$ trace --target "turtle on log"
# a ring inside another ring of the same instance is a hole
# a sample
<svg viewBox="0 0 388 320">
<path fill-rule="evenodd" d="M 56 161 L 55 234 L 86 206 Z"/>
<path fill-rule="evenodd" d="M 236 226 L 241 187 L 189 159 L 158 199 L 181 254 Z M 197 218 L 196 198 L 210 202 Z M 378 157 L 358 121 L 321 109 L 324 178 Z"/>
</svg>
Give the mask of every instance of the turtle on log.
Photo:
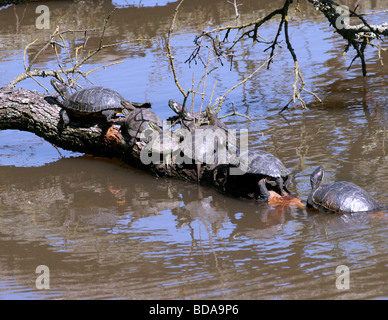
<svg viewBox="0 0 388 320">
<path fill-rule="evenodd" d="M 105 116 L 106 120 L 110 121 L 113 115 L 117 113 L 122 113 L 127 116 L 128 110 L 130 111 L 136 108 L 150 108 L 151 106 L 150 102 L 142 103 L 137 103 L 131 102 L 123 98 L 120 94 L 113 90 L 105 87 L 98 86 L 94 86 L 82 89 L 71 95 L 66 85 L 54 79 L 51 79 L 51 84 L 63 99 L 62 104 L 64 108 L 61 112 L 61 118 L 65 126 L 70 123 L 69 114 L 76 117 L 80 117 L 84 116 L 91 117 L 98 117 Z"/>
<path fill-rule="evenodd" d="M 128 133 L 131 138 L 130 144 L 132 147 L 137 140 L 142 140 L 147 141 L 151 136 L 151 135 L 156 129 L 161 130 L 163 126 L 163 122 L 152 110 L 145 108 L 139 108 L 129 113 L 125 120 L 124 125 Z"/>
<path fill-rule="evenodd" d="M 177 114 L 173 117 L 171 117 L 167 120 L 175 122 L 173 121 L 179 120 L 182 128 L 191 131 L 200 125 L 204 125 L 208 124 L 206 120 L 206 112 L 200 111 L 191 113 L 186 107 L 171 99 L 170 99 L 168 103 L 169 107 Z"/>
</svg>

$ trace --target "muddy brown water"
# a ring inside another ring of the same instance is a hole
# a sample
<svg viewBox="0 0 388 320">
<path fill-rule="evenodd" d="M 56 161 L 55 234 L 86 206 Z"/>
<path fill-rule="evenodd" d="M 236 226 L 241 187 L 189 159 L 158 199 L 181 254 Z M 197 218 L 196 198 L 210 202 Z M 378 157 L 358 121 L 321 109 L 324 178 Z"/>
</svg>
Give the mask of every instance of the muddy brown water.
<svg viewBox="0 0 388 320">
<path fill-rule="evenodd" d="M 98 158 L 55 148 L 34 134 L 9 130 L 0 133 L 0 299 L 337 299 L 379 299 L 388 297 L 388 210 L 376 215 L 335 215 L 289 207 L 273 207 L 227 197 L 211 189 L 191 183 L 154 177 L 114 160 Z M 310 190 L 309 175 L 318 164 L 326 168 L 325 181 L 350 181 L 359 185 L 380 201 L 388 204 L 388 106 L 387 102 L 388 52 L 381 52 L 385 65 L 380 64 L 376 51 L 369 49 L 367 53 L 368 78 L 362 78 L 359 61 L 347 70 L 355 52 L 342 56 L 344 42 L 333 33 L 326 20 L 305 2 L 301 12 L 290 17 L 290 34 L 308 89 L 318 94 L 324 103 L 317 103 L 311 95 L 303 94 L 309 109 L 303 112 L 298 109 L 277 114 L 290 98 L 293 81 L 293 65 L 283 39 L 274 63 L 228 95 L 221 114 L 232 112 L 233 104 L 239 113 L 249 115 L 253 121 L 240 117 L 230 117 L 226 121 L 231 128 L 249 130 L 249 147 L 268 151 L 279 157 L 293 172 L 289 189 L 297 196 L 305 200 Z M 100 52 L 83 70 L 87 71 L 109 63 L 124 61 L 120 64 L 92 72 L 89 77 L 93 83 L 113 88 L 132 101 L 152 101 L 155 111 L 164 119 L 171 115 L 167 99 L 183 100 L 174 82 L 166 53 L 166 36 L 177 1 L 135 1 L 52 1 L 45 3 L 50 11 L 50 31 L 36 29 L 36 3 L 0 8 L 0 86 L 4 86 L 23 71 L 23 56 L 26 45 L 39 39 L 26 53 L 26 63 L 30 62 L 44 41 L 58 24 L 68 29 L 101 28 L 107 15 L 116 6 L 103 40 L 106 44 L 125 40 L 129 43 Z M 234 8 L 224 0 L 208 1 L 186 0 L 181 8 L 171 43 L 180 82 L 186 90 L 205 73 L 201 64 L 184 64 L 193 49 L 193 38 L 205 28 L 235 23 Z M 214 98 L 221 95 L 252 72 L 268 58 L 267 45 L 245 41 L 237 46 L 232 68 L 226 60 L 207 78 L 205 102 L 209 100 L 215 82 Z M 282 5 L 282 1 L 242 0 L 239 9 L 241 22 L 261 17 Z M 56 56 L 46 49 L 36 61 L 37 69 L 56 68 Z M 50 272 L 48 289 L 38 289 L 36 267 L 46 265 Z M 338 289 L 336 268 L 344 264 L 349 270 L 348 289 Z M 361 10 L 386 10 L 386 1 L 362 1 Z M 278 21 L 270 21 L 260 31 L 263 38 L 274 39 Z M 99 46 L 99 33 L 89 32 L 88 50 Z M 45 91 L 31 79 L 21 82 L 18 87 Z M 69 36 L 70 49 L 83 44 L 82 36 Z M 384 23 L 387 14 L 366 16 L 374 23 Z M 52 92 L 47 79 L 37 79 Z M 196 106 L 202 102 L 197 95 Z"/>
</svg>

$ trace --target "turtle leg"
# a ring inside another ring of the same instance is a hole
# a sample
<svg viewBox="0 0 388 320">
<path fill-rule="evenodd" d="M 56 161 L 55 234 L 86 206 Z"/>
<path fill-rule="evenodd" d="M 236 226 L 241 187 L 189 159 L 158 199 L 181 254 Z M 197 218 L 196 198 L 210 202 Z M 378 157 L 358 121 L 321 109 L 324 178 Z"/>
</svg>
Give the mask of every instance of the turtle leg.
<svg viewBox="0 0 388 320">
<path fill-rule="evenodd" d="M 111 110 L 104 110 L 106 111 L 102 111 L 102 113 L 106 118 L 107 122 L 109 122 L 113 116 L 114 114 L 115 116 L 116 112 Z"/>
<path fill-rule="evenodd" d="M 284 182 L 282 178 L 283 177 L 279 177 L 275 179 L 276 183 L 276 184 L 280 193 L 278 193 L 282 196 L 284 196 L 285 195 L 284 190 Z"/>
<path fill-rule="evenodd" d="M 64 126 L 68 126 L 69 122 L 70 124 L 70 119 L 65 109 L 61 109 L 60 114 L 61 119 L 64 125 Z"/>
<path fill-rule="evenodd" d="M 200 180 L 201 176 L 200 178 L 201 167 L 201 163 L 197 163 L 196 165 L 197 175 L 197 182 L 200 183 Z"/>
<path fill-rule="evenodd" d="M 270 195 L 268 190 L 266 186 L 266 179 L 264 178 L 262 179 L 260 179 L 258 183 L 259 189 L 259 193 L 257 199 L 257 201 L 264 202 L 269 202 Z"/>
</svg>

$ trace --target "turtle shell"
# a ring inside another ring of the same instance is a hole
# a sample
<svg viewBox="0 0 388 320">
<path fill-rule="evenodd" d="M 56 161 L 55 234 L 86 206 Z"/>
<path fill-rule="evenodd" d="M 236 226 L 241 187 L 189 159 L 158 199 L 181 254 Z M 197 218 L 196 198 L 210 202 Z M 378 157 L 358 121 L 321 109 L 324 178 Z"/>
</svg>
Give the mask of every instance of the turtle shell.
<svg viewBox="0 0 388 320">
<path fill-rule="evenodd" d="M 228 130 L 228 128 L 226 124 L 221 120 L 217 118 L 214 121 L 213 125 L 214 125 L 225 130 Z"/>
<path fill-rule="evenodd" d="M 172 110 L 178 115 L 174 117 L 170 117 L 169 119 L 174 122 L 178 119 L 180 119 L 181 124 L 181 128 L 186 129 L 190 131 L 194 130 L 198 125 L 198 123 L 201 119 L 205 119 L 206 117 L 206 112 L 203 111 L 191 112 L 185 107 L 181 104 L 178 103 L 173 100 L 169 100 L 169 105 Z M 208 124 L 207 120 L 206 122 L 207 123 L 203 122 L 200 124 Z"/>
<path fill-rule="evenodd" d="M 206 119 L 206 114 L 203 112 L 202 112 L 199 111 L 188 114 L 190 115 L 190 119 L 184 119 L 184 117 L 181 121 L 181 127 L 184 129 L 191 131 L 199 127 L 199 126 L 208 125 L 208 121 L 204 119 Z M 201 125 L 200 125 L 197 123 L 201 121 Z"/>
<path fill-rule="evenodd" d="M 226 142 L 228 141 L 228 135 L 226 131 L 214 125 L 204 125 L 197 128 L 184 137 L 180 145 L 182 149 L 183 154 L 194 162 L 206 164 L 210 168 L 214 168 L 219 165 L 226 165 L 231 163 L 238 166 L 238 160 L 236 163 L 235 156 L 229 153 Z"/>
<path fill-rule="evenodd" d="M 191 135 L 191 149 L 192 153 L 191 158 L 197 161 L 201 162 L 206 163 L 206 160 L 211 161 L 213 164 L 215 160 L 214 157 L 217 151 L 217 145 L 215 133 L 218 128 L 214 126 L 204 125 L 194 130 Z M 209 137 L 214 139 L 208 139 Z"/>
<path fill-rule="evenodd" d="M 334 183 L 324 184 L 313 190 L 310 194 L 307 201 L 309 205 L 319 210 L 341 213 L 349 213 L 360 212 L 375 211 L 385 206 L 373 198 L 362 188 L 350 182 L 332 182 Z"/>
<path fill-rule="evenodd" d="M 240 154 L 240 168 L 245 169 L 246 173 L 253 174 L 261 175 L 274 178 L 280 178 L 278 177 L 286 178 L 291 172 L 283 164 L 279 159 L 270 153 L 260 150 L 248 150 L 248 157 L 244 157 L 245 153 Z M 246 165 L 246 160 L 249 162 Z"/>
<path fill-rule="evenodd" d="M 179 149 L 179 142 L 178 144 L 179 137 L 175 136 L 172 132 L 168 131 L 158 131 L 160 132 L 155 132 L 149 137 L 151 138 L 150 143 L 150 148 L 152 152 L 154 152 L 162 154 L 170 153 L 174 152 Z"/>
<path fill-rule="evenodd" d="M 163 122 L 152 110 L 145 108 L 139 108 L 130 112 L 130 113 L 126 118 L 125 122 L 125 126 L 127 130 L 129 135 L 133 138 L 141 138 L 141 133 L 145 132 L 148 129 L 155 131 L 150 127 L 149 122 L 153 122 L 158 127 L 162 128 Z"/>
<path fill-rule="evenodd" d="M 120 94 L 113 90 L 105 87 L 94 86 L 79 90 L 64 101 L 63 105 L 67 108 L 83 113 L 99 113 L 103 111 L 108 110 L 122 111 L 124 108 L 122 102 L 130 103 L 121 96 Z"/>
</svg>

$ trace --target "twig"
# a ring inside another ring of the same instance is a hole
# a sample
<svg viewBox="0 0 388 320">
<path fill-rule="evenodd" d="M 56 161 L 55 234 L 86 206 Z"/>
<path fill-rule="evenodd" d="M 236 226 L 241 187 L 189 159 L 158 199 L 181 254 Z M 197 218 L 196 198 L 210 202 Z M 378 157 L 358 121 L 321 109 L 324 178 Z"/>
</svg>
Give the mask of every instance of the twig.
<svg viewBox="0 0 388 320">
<path fill-rule="evenodd" d="M 240 6 L 243 4 L 237 4 L 237 0 L 233 0 L 233 2 L 229 1 L 227 1 L 227 3 L 232 4 L 234 7 L 235 11 L 236 19 L 238 19 L 240 15 L 238 11 L 238 6 Z"/>
<path fill-rule="evenodd" d="M 249 116 L 236 112 L 235 106 L 233 101 L 232 104 L 233 112 L 225 115 L 223 116 L 218 117 L 218 119 L 223 119 L 227 117 L 234 116 L 239 116 L 247 118 L 248 120 L 253 122 L 253 121 Z"/>
<path fill-rule="evenodd" d="M 28 48 L 32 45 L 38 41 L 38 39 L 35 39 L 35 40 L 27 45 L 24 51 L 23 61 L 24 63 L 24 68 L 26 72 L 28 72 L 31 70 L 29 69 L 31 68 L 27 67 L 26 60 L 26 56 Z"/>
<path fill-rule="evenodd" d="M 99 66 L 85 73 L 85 76 L 87 76 L 91 73 L 99 69 L 104 68 L 104 69 L 111 66 L 119 64 L 125 62 L 123 61 L 116 61 L 118 62 L 113 62 L 105 65 Z"/>
<path fill-rule="evenodd" d="M 383 9 L 385 10 L 373 11 L 361 14 L 359 15 L 362 16 L 375 14 L 384 13 L 388 12 L 388 9 Z"/>
<path fill-rule="evenodd" d="M 220 58 L 224 55 L 224 51 L 217 47 L 216 39 L 212 34 L 219 34 L 225 31 L 225 36 L 222 42 L 226 42 L 231 31 L 235 30 L 239 31 L 253 26 L 253 29 L 244 32 L 241 36 L 234 40 L 232 44 L 228 50 L 232 50 L 239 41 L 246 37 L 251 39 L 255 42 L 260 42 L 260 39 L 267 43 L 267 40 L 258 35 L 257 31 L 260 26 L 266 22 L 270 20 L 275 16 L 282 13 L 282 9 L 277 9 L 269 14 L 263 18 L 244 24 L 232 26 L 218 27 L 213 29 L 209 31 L 204 31 L 198 36 L 194 40 L 196 47 L 189 57 L 186 61 L 190 63 L 200 57 L 201 42 L 203 38 L 207 38 L 211 41 L 213 50 L 216 56 Z M 219 61 L 222 62 L 221 58 Z"/>
<path fill-rule="evenodd" d="M 271 60 L 278 54 L 275 54 L 275 55 L 266 60 L 263 64 L 262 64 L 253 72 L 251 74 L 235 85 L 233 86 L 226 92 L 220 97 L 216 99 L 217 101 L 212 105 L 213 109 L 218 103 L 218 107 L 216 108 L 220 109 L 228 94 L 235 89 L 246 82 L 250 79 L 261 69 Z"/>
<path fill-rule="evenodd" d="M 103 29 L 101 34 L 98 48 L 93 51 L 88 53 L 87 57 L 82 57 L 88 38 L 88 32 L 97 31 L 97 29 L 90 29 L 74 30 L 72 29 L 60 31 L 59 25 L 48 40 L 32 59 L 27 67 L 26 58 L 27 51 L 31 45 L 35 44 L 37 40 L 27 45 L 24 54 L 24 62 L 25 72 L 12 80 L 8 85 L 9 88 L 14 88 L 16 84 L 26 79 L 31 78 L 47 91 L 49 91 L 33 77 L 54 77 L 63 82 L 61 75 L 67 77 L 67 82 L 71 85 L 82 76 L 87 80 L 86 76 L 92 72 L 102 68 L 104 68 L 121 62 L 113 63 L 98 67 L 85 73 L 79 68 L 94 56 L 104 49 L 121 45 L 126 43 L 130 43 L 130 41 L 123 41 L 111 44 L 104 45 L 103 42 L 105 33 L 110 17 L 115 10 L 113 10 L 105 20 Z M 50 45 L 53 47 L 57 62 L 58 68 L 57 70 L 44 71 L 40 70 L 32 70 L 33 66 L 43 51 L 47 49 Z M 65 38 L 64 35 L 71 33 L 80 33 L 84 33 L 84 38 L 83 45 L 75 49 L 75 56 L 73 57 L 70 51 Z M 64 48 L 72 67 L 66 67 L 61 61 L 58 50 L 58 47 Z M 75 80 L 70 80 L 69 74 L 73 75 L 78 74 Z M 80 55 L 78 53 L 82 48 L 82 51 Z"/>
<path fill-rule="evenodd" d="M 103 42 L 106 28 L 111 16 L 116 10 L 118 8 L 114 8 L 109 14 L 105 20 L 104 22 L 104 26 L 102 32 L 102 34 L 100 40 L 99 48 L 102 48 L 103 46 L 102 44 Z"/>
<path fill-rule="evenodd" d="M 184 106 L 187 99 L 189 93 L 184 90 L 179 83 L 176 71 L 174 64 L 174 57 L 172 56 L 170 43 L 171 39 L 171 36 L 174 29 L 175 23 L 177 16 L 180 7 L 184 1 L 185 0 L 181 0 L 180 2 L 175 9 L 175 10 L 168 33 L 166 46 L 167 48 L 167 56 L 169 60 L 172 70 L 174 78 L 174 81 L 179 90 L 182 94 L 184 96 L 184 100 L 183 105 Z"/>
</svg>

